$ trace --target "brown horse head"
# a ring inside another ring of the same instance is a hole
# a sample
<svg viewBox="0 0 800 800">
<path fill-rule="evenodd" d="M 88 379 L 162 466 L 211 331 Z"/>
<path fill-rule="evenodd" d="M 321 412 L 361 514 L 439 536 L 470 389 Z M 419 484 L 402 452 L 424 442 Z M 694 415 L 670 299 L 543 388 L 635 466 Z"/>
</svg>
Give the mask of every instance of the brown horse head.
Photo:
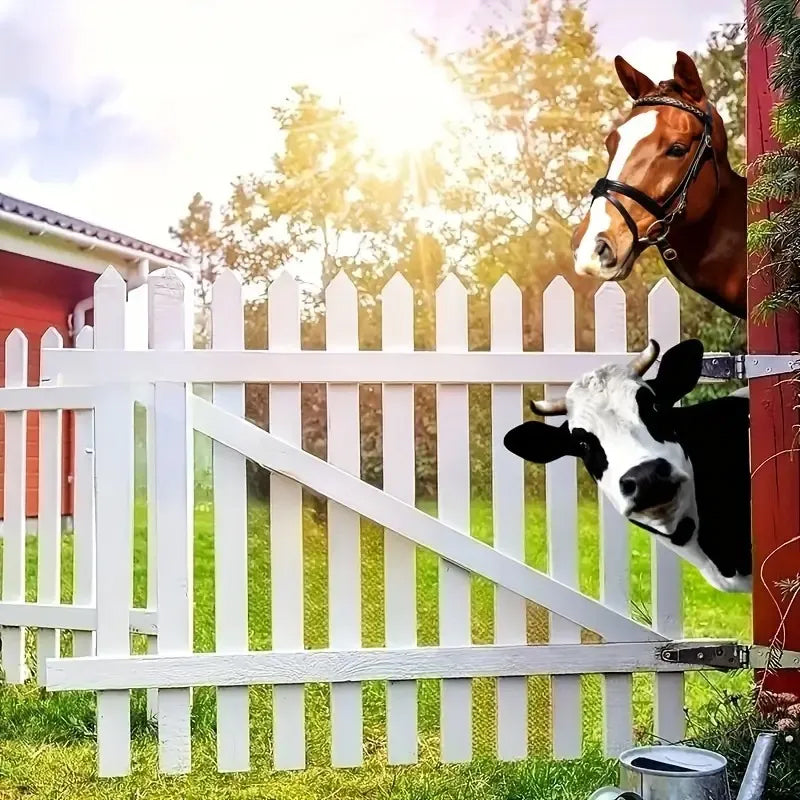
<svg viewBox="0 0 800 800">
<path fill-rule="evenodd" d="M 606 178 L 595 187 L 589 212 L 574 231 L 572 240 L 576 273 L 608 280 L 622 280 L 628 276 L 638 255 L 665 230 L 658 219 L 659 205 L 666 211 L 682 203 L 682 207 L 672 222 L 672 228 L 689 225 L 703 219 L 714 205 L 718 189 L 720 167 L 727 167 L 727 138 L 721 118 L 711 106 L 694 62 L 687 54 L 678 51 L 673 78 L 657 84 L 617 55 L 615 61 L 616 71 L 623 86 L 635 103 L 633 109 L 606 137 L 609 164 Z M 628 193 L 618 188 L 623 183 Z"/>
</svg>

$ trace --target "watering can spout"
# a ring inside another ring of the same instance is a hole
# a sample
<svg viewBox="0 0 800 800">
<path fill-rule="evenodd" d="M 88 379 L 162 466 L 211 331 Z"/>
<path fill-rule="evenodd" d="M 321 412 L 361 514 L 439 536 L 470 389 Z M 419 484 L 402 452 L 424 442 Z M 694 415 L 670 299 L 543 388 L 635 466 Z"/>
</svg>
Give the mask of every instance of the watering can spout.
<svg viewBox="0 0 800 800">
<path fill-rule="evenodd" d="M 760 733 L 757 738 L 736 800 L 761 800 L 766 784 L 768 770 L 777 739 L 777 733 L 772 732 L 768 733 Z"/>
</svg>

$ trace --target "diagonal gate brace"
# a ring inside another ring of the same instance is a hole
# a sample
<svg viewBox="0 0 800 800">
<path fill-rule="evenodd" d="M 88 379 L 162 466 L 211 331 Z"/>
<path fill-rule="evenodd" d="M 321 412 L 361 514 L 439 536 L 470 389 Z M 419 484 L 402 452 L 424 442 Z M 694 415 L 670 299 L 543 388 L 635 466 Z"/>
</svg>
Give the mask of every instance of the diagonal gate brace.
<svg viewBox="0 0 800 800">
<path fill-rule="evenodd" d="M 445 559 L 471 572 L 482 575 L 491 581 L 583 627 L 595 632 L 608 641 L 668 641 L 666 637 L 543 573 L 495 549 L 367 483 L 359 478 L 276 437 L 243 418 L 227 412 L 195 395 L 192 400 L 194 428 L 208 437 L 238 452 L 269 470 L 283 475 L 436 553 Z"/>
</svg>

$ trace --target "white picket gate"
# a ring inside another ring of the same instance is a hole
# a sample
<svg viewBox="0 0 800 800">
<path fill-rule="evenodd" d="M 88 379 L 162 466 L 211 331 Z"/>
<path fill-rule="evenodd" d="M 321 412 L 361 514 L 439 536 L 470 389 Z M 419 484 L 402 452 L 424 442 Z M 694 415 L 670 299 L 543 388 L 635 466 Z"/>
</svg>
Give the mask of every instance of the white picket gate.
<svg viewBox="0 0 800 800">
<path fill-rule="evenodd" d="M 391 278 L 383 293 L 383 351 L 359 351 L 356 289 L 343 273 L 327 289 L 327 351 L 301 351 L 299 285 L 286 273 L 269 288 L 269 350 L 244 350 L 242 290 L 234 273 L 223 273 L 213 287 L 213 348 L 191 351 L 183 322 L 186 297 L 182 281 L 172 273 L 150 276 L 150 351 L 124 350 L 125 286 L 111 268 L 95 284 L 95 327 L 81 332 L 74 350 L 49 333 L 42 341 L 42 386 L 26 387 L 27 341 L 16 331 L 6 340 L 6 388 L 0 390 L 0 411 L 5 411 L 3 575 L 0 621 L 4 678 L 13 684 L 25 680 L 24 628 L 38 628 L 39 681 L 53 691 L 87 689 L 97 692 L 99 774 L 124 775 L 130 770 L 130 689 L 148 688 L 158 721 L 161 771 L 175 773 L 189 771 L 191 686 L 217 686 L 219 770 L 244 771 L 250 767 L 248 685 L 273 684 L 273 756 L 276 770 L 305 766 L 304 683 L 323 682 L 331 685 L 331 760 L 335 766 L 359 766 L 363 753 L 361 681 L 387 680 L 387 749 L 389 763 L 417 762 L 417 679 L 441 678 L 441 760 L 468 761 L 472 755 L 472 677 L 497 677 L 497 756 L 509 760 L 527 756 L 528 675 L 552 675 L 553 751 L 561 759 L 581 754 L 581 673 L 603 674 L 605 747 L 613 755 L 633 742 L 632 672 L 656 672 L 655 734 L 671 742 L 683 736 L 683 672 L 658 658 L 657 645 L 681 635 L 680 569 L 675 555 L 653 541 L 653 629 L 631 619 L 628 528 L 622 517 L 601 500 L 601 601 L 578 591 L 577 464 L 568 458 L 547 466 L 546 493 L 549 574 L 525 565 L 523 463 L 502 448 L 503 433 L 523 420 L 522 385 L 537 382 L 553 397 L 580 374 L 603 363 L 627 361 L 625 298 L 619 286 L 607 284 L 596 294 L 596 353 L 575 352 L 574 298 L 567 281 L 558 277 L 544 293 L 544 352 L 522 352 L 522 294 L 508 276 L 491 291 L 491 352 L 467 351 L 467 292 L 453 274 L 436 292 L 436 351 L 413 351 L 414 294 L 402 276 Z M 193 429 L 213 439 L 216 652 L 192 653 Z M 247 458 L 269 469 L 273 651 L 248 652 Z M 329 650 L 304 649 L 302 485 L 328 498 Z M 491 384 L 494 546 L 470 536 L 469 385 Z M 148 608 L 132 608 L 133 401 L 148 408 Z M 361 647 L 360 516 L 385 527 L 385 649 Z M 415 509 L 414 384 L 437 385 L 438 518 Z M 62 409 L 76 410 L 74 604 L 59 604 L 61 417 Z M 25 413 L 41 412 L 37 601 L 25 603 Z M 360 480 L 359 392 L 360 383 L 383 384 L 383 491 Z M 439 555 L 439 647 L 417 647 L 415 550 L 420 545 Z M 328 462 L 302 451 L 300 389 L 302 383 L 327 383 Z M 495 584 L 495 645 L 473 645 L 470 623 L 470 572 Z M 666 347 L 679 340 L 679 295 L 665 279 L 649 295 L 650 334 Z M 269 383 L 270 432 L 244 420 L 244 384 Z M 526 599 L 551 611 L 550 645 L 527 645 Z M 74 658 L 59 658 L 58 630 L 76 630 Z M 131 655 L 130 632 L 150 635 L 149 655 Z M 192 395 L 192 383 L 213 384 L 213 402 Z M 601 644 L 580 644 L 582 627 L 602 636 Z"/>
</svg>

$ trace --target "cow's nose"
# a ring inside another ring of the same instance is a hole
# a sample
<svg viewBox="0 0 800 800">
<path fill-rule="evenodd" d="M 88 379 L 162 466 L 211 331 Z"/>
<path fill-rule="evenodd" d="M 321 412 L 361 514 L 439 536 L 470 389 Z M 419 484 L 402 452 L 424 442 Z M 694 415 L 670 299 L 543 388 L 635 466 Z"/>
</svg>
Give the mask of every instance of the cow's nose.
<svg viewBox="0 0 800 800">
<path fill-rule="evenodd" d="M 623 496 L 631 505 L 631 511 L 641 511 L 665 504 L 672 500 L 676 494 L 681 481 L 675 474 L 669 462 L 661 457 L 643 462 L 628 470 L 620 479 L 620 490 Z"/>
<path fill-rule="evenodd" d="M 596 240 L 595 252 L 602 268 L 608 269 L 614 266 L 616 262 L 616 257 L 613 246 L 609 240 L 604 235 L 599 235 Z"/>
</svg>

